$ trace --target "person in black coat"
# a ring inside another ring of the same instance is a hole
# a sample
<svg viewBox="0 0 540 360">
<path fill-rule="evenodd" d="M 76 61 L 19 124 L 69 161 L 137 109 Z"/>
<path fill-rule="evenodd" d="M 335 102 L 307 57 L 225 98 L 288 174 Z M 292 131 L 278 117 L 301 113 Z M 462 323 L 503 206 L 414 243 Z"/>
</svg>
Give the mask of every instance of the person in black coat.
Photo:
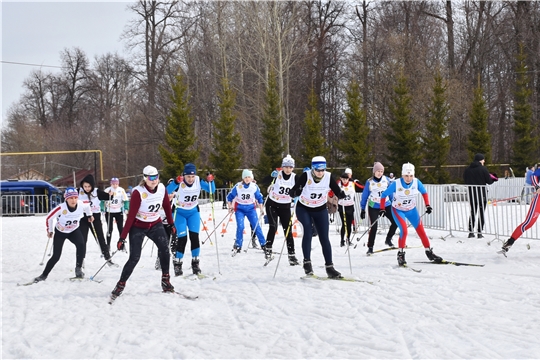
<svg viewBox="0 0 540 360">
<path fill-rule="evenodd" d="M 478 222 L 477 226 L 478 234 L 478 238 L 484 237 L 481 233 L 485 224 L 484 213 L 487 203 L 487 190 L 485 186 L 499 180 L 495 174 L 490 174 L 486 167 L 484 166 L 485 160 L 485 156 L 479 153 L 474 156 L 473 161 L 468 168 L 465 169 L 464 176 L 464 181 L 468 187 L 469 201 L 471 209 L 471 213 L 469 221 L 469 238 L 474 238 L 474 226 L 476 219 L 476 215 L 478 215 Z"/>
</svg>

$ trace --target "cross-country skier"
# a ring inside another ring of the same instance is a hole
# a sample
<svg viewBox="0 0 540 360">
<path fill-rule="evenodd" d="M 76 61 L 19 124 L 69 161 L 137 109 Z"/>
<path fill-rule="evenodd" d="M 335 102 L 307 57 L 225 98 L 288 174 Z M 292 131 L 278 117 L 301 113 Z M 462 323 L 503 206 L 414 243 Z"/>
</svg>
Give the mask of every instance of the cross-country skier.
<svg viewBox="0 0 540 360">
<path fill-rule="evenodd" d="M 169 224 L 173 224 L 173 220 L 169 198 L 166 188 L 159 180 L 159 173 L 155 167 L 148 165 L 143 170 L 143 179 L 138 186 L 133 188 L 130 206 L 131 210 L 128 215 L 125 226 L 117 243 L 117 251 L 125 250 L 125 240 L 129 233 L 129 258 L 123 268 L 120 278 L 111 294 L 112 301 L 123 292 L 127 281 L 131 275 L 141 256 L 143 241 L 146 236 L 155 243 L 161 255 L 161 265 L 162 273 L 161 284 L 163 292 L 174 292 L 174 288 L 170 282 L 169 268 L 170 264 L 170 256 L 167 235 L 159 213 L 163 207 Z M 173 237 L 176 232 L 174 225 L 170 225 Z"/>
<path fill-rule="evenodd" d="M 93 175 L 89 174 L 83 178 L 80 183 L 79 194 L 79 199 L 84 203 L 89 205 L 92 211 L 94 220 L 92 224 L 95 231 L 92 231 L 92 236 L 95 237 L 99 244 L 102 253 L 109 266 L 113 266 L 116 265 L 112 262 L 110 252 L 105 239 L 101 218 L 100 205 L 100 201 L 109 199 L 109 194 L 95 187 L 95 180 Z M 87 242 L 88 234 L 91 226 L 86 217 L 83 217 L 80 222 L 80 228 L 86 244 Z"/>
<path fill-rule="evenodd" d="M 338 182 L 339 188 L 344 192 L 345 196 L 344 198 L 338 200 L 338 208 L 337 210 L 341 219 L 341 223 L 346 225 L 341 227 L 341 240 L 340 245 L 341 247 L 345 246 L 345 232 L 347 235 L 347 242 L 350 246 L 350 241 L 352 225 L 354 220 L 354 207 L 355 199 L 356 187 L 353 181 L 350 181 L 350 177 L 347 173 L 343 173 L 340 178 Z"/>
<path fill-rule="evenodd" d="M 386 198 L 390 197 L 392 201 L 391 213 L 400 230 L 399 243 L 398 242 L 399 249 L 397 257 L 399 267 L 406 265 L 404 248 L 406 247 L 406 238 L 408 233 L 407 226 L 407 220 L 412 224 L 420 238 L 425 249 L 426 255 L 430 261 L 441 262 L 442 258 L 434 254 L 417 210 L 416 207 L 416 199 L 418 193 L 422 194 L 426 208 L 426 213 L 431 214 L 432 210 L 427 192 L 422 182 L 414 177 L 415 173 L 415 168 L 413 164 L 405 163 L 402 167 L 402 177 L 391 183 L 389 186 L 381 195 L 379 207 L 380 207 L 379 216 L 385 216 L 386 212 L 385 208 L 386 204 Z"/>
<path fill-rule="evenodd" d="M 379 216 L 381 195 L 388 187 L 393 182 L 388 177 L 384 176 L 384 166 L 379 162 L 375 162 L 373 168 L 373 176 L 366 181 L 365 190 L 362 195 L 361 204 L 361 219 L 365 219 L 366 213 L 366 204 L 368 207 L 368 214 L 371 226 L 369 231 L 367 256 L 373 254 L 374 241 L 377 233 L 378 225 L 377 219 Z M 385 244 L 390 247 L 393 247 L 392 239 L 397 229 L 397 225 L 392 216 L 388 216 L 391 225 L 387 234 Z M 387 200 L 384 207 L 387 213 L 391 213 L 391 201 Z"/>
<path fill-rule="evenodd" d="M 526 217 L 522 224 L 519 225 L 514 231 L 509 239 L 503 244 L 502 249 L 502 253 L 505 254 L 507 253 L 514 243 L 523 233 L 534 225 L 540 215 L 540 171 L 539 164 L 536 164 L 531 178 L 531 182 L 534 187 L 535 191 L 533 193 L 528 212 Z"/>
<path fill-rule="evenodd" d="M 310 170 L 303 173 L 296 179 L 296 183 L 289 193 L 292 198 L 300 196 L 296 206 L 296 216 L 302 225 L 304 230 L 302 242 L 302 247 L 304 259 L 303 266 L 306 275 L 313 275 L 313 271 L 311 259 L 312 222 L 317 230 L 320 243 L 325 261 L 326 272 L 329 278 L 341 278 L 341 273 L 334 269 L 332 258 L 332 250 L 329 238 L 329 221 L 328 212 L 326 206 L 328 193 L 331 189 L 337 197 L 341 199 L 345 197 L 345 195 L 336 182 L 331 173 L 326 171 L 326 159 L 321 156 L 317 156 L 312 159 Z"/>
<path fill-rule="evenodd" d="M 200 241 L 199 236 L 201 221 L 198 199 L 200 195 L 201 189 L 209 193 L 215 193 L 215 189 L 214 178 L 212 174 L 207 174 L 207 181 L 202 180 L 196 175 L 197 171 L 195 165 L 191 163 L 187 163 L 184 167 L 182 175 L 177 177 L 176 181 L 171 182 L 167 187 L 167 191 L 174 196 L 173 203 L 175 207 L 175 226 L 177 230 L 177 238 L 174 238 L 171 244 L 171 251 L 173 255 L 173 259 L 175 276 L 179 276 L 183 275 L 182 267 L 184 254 L 188 238 L 188 229 L 191 245 L 191 254 L 192 258 L 191 262 L 193 274 L 201 274 L 199 263 L 200 249 Z"/>
<path fill-rule="evenodd" d="M 295 255 L 295 248 L 291 225 L 292 220 L 291 207 L 292 200 L 289 194 L 290 189 L 295 185 L 295 173 L 293 172 L 295 165 L 294 159 L 288 154 L 282 161 L 282 166 L 281 170 L 274 170 L 271 175 L 275 179 L 268 191 L 268 198 L 266 202 L 266 211 L 268 218 L 269 227 L 266 239 L 267 241 L 266 247 L 271 253 L 278 224 L 278 220 L 280 221 L 285 235 L 286 234 L 286 241 L 288 253 L 288 258 L 290 266 L 300 265 Z"/>
<path fill-rule="evenodd" d="M 265 259 L 270 259 L 272 255 L 271 250 L 266 249 L 266 242 L 261 227 L 258 223 L 256 208 L 259 207 L 262 215 L 264 212 L 264 202 L 258 186 L 253 181 L 253 175 L 252 171 L 248 169 L 244 169 L 242 173 L 242 181 L 237 183 L 232 189 L 227 196 L 228 207 L 230 212 L 235 212 L 235 218 L 237 226 L 235 242 L 233 248 L 233 253 L 240 253 L 243 244 L 244 218 L 247 217 L 251 226 L 254 230 L 261 246 L 265 250 Z"/>
<path fill-rule="evenodd" d="M 52 256 L 47 263 L 43 272 L 40 276 L 33 280 L 37 282 L 45 280 L 61 256 L 64 243 L 66 239 L 72 242 L 76 247 L 76 261 L 75 274 L 77 278 L 83 278 L 84 274 L 82 270 L 82 266 L 86 252 L 86 245 L 80 227 L 81 218 L 87 216 L 87 221 L 92 222 L 93 220 L 92 212 L 89 205 L 78 199 L 79 192 L 74 188 L 70 187 L 65 190 L 64 194 L 65 202 L 55 207 L 47 216 L 46 221 L 48 238 L 53 238 L 53 252 Z M 56 224 L 53 232 L 54 219 Z"/>
<path fill-rule="evenodd" d="M 105 202 L 105 217 L 107 225 L 107 245 L 110 249 L 113 228 L 113 224 L 116 222 L 118 233 L 121 234 L 124 226 L 124 220 L 123 213 L 128 210 L 129 203 L 127 195 L 124 189 L 119 186 L 119 178 L 113 177 L 110 182 L 110 187 L 107 187 L 104 191 L 109 194 L 109 200 Z"/>
</svg>

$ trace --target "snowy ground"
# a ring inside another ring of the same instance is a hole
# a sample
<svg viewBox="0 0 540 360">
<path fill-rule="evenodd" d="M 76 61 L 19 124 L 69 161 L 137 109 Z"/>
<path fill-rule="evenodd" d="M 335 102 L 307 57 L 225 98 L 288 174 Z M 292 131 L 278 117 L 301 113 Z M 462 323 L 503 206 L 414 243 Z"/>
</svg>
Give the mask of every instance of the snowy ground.
<svg viewBox="0 0 540 360">
<path fill-rule="evenodd" d="M 224 236 L 218 235 L 221 275 L 218 270 L 215 241 L 202 246 L 201 267 L 204 273 L 217 277 L 200 280 L 175 278 L 171 281 L 178 291 L 199 296 L 194 302 L 175 295 L 161 293 L 159 272 L 154 269 L 156 254 L 149 241 L 123 295 L 111 306 L 106 302 L 120 274 L 121 268 L 104 268 L 96 278 L 104 282 L 72 282 L 67 279 L 74 275 L 75 247 L 66 241 L 61 259 L 45 282 L 29 286 L 16 286 L 39 275 L 46 242 L 44 217 L 2 218 L 2 358 L 48 358 L 65 359 L 100 358 L 139 359 L 180 358 L 230 359 L 293 358 L 540 358 L 540 242 L 523 240 L 516 243 L 506 258 L 496 253 L 501 243 L 497 240 L 489 247 L 486 242 L 492 239 L 442 238 L 447 233 L 427 230 L 436 253 L 448 260 L 484 264 L 486 267 L 459 267 L 448 265 L 414 264 L 427 259 L 421 247 L 407 250 L 408 264 L 423 271 L 419 273 L 397 267 L 395 250 L 366 257 L 363 245 L 351 251 L 352 276 L 349 267 L 349 257 L 339 245 L 339 238 L 333 225 L 331 231 L 335 268 L 347 276 L 374 281 L 375 285 L 357 282 L 301 280 L 303 269 L 289 266 L 284 255 L 274 278 L 278 257 L 265 268 L 263 252 L 252 249 L 233 258 L 229 255 L 233 243 L 235 223 L 230 223 Z M 93 275 L 103 263 L 97 244 L 89 238 L 85 272 L 87 276 Z M 318 240 L 314 238 L 312 256 L 315 272 L 324 276 L 324 264 Z M 411 229 L 408 246 L 420 246 L 420 240 Z M 128 255 L 120 252 L 113 259 L 123 266 Z M 203 220 L 210 216 L 210 207 L 206 205 L 201 209 Z M 275 250 L 281 249 L 283 237 L 281 232 L 276 238 Z M 226 216 L 224 211 L 216 208 L 216 223 Z M 375 248 L 383 248 L 384 234 L 379 234 Z M 296 239 L 297 254 L 301 261 L 300 239 Z"/>
</svg>

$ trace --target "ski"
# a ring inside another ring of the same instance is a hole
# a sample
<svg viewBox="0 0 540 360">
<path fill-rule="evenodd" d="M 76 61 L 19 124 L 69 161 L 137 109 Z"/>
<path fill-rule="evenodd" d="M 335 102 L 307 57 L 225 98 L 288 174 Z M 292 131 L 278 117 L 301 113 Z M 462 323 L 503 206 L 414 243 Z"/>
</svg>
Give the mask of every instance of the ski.
<svg viewBox="0 0 540 360">
<path fill-rule="evenodd" d="M 267 258 L 263 266 L 266 266 L 276 257 L 272 256 L 268 259 Z"/>
<path fill-rule="evenodd" d="M 190 300 L 194 300 L 198 299 L 198 296 L 192 296 L 181 293 L 177 291 L 173 290 L 174 291 L 163 291 L 163 293 L 170 293 L 175 294 L 184 298 L 185 299 Z"/>
<path fill-rule="evenodd" d="M 232 249 L 231 256 L 234 257 L 240 252 L 236 250 L 238 249 Z"/>
<path fill-rule="evenodd" d="M 440 262 L 424 261 L 414 262 L 417 263 L 422 263 L 439 264 L 446 265 L 465 266 L 469 266 L 482 267 L 485 265 L 483 264 L 474 264 L 468 263 L 458 262 L 443 260 Z"/>
<path fill-rule="evenodd" d="M 503 249 L 504 250 L 501 250 L 496 253 L 500 254 L 504 255 L 507 259 L 507 254 L 506 256 L 507 251 Z"/>
<path fill-rule="evenodd" d="M 375 282 L 364 280 L 352 278 L 344 277 L 335 278 L 323 277 L 316 275 L 306 275 L 300 278 L 303 279 L 313 279 L 325 281 L 328 280 L 333 280 L 351 282 L 358 282 L 367 283 L 373 285 L 375 284 Z"/>
<path fill-rule="evenodd" d="M 398 265 L 398 268 L 403 268 L 410 269 L 410 270 L 418 273 L 422 272 L 422 269 L 418 269 L 410 267 L 406 264 L 402 265 Z"/>
<path fill-rule="evenodd" d="M 214 279 L 215 281 L 216 277 L 212 277 L 204 274 L 189 274 L 191 275 L 187 275 L 183 276 L 183 278 L 193 280 L 199 280 L 203 279 L 212 278 L 213 281 Z"/>
<path fill-rule="evenodd" d="M 111 306 L 114 302 L 118 297 L 119 296 L 115 295 L 111 294 L 111 295 L 108 302 Z"/>
<path fill-rule="evenodd" d="M 31 282 L 23 283 L 17 283 L 17 286 L 27 286 L 35 284 L 39 282 L 39 281 L 32 280 Z"/>
<path fill-rule="evenodd" d="M 100 283 L 104 280 L 95 280 L 91 278 L 87 278 L 83 277 L 82 278 L 78 277 L 72 277 L 68 279 L 73 282 L 76 281 L 92 281 L 98 283 Z"/>
<path fill-rule="evenodd" d="M 380 249 L 378 250 L 374 250 L 373 253 L 377 253 L 382 252 L 393 250 L 397 250 L 400 248 L 396 247 L 389 247 L 387 248 Z"/>
</svg>

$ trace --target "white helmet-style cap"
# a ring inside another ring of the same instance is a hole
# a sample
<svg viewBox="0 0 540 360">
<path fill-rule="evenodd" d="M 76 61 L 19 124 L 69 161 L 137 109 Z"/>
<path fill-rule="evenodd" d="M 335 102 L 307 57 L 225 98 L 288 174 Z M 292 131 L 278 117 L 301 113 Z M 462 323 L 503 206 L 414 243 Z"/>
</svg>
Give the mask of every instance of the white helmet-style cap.
<svg viewBox="0 0 540 360">
<path fill-rule="evenodd" d="M 415 175 L 415 167 L 413 164 L 409 163 L 404 163 L 402 167 L 402 175 Z"/>
<path fill-rule="evenodd" d="M 143 170 L 143 175 L 146 176 L 154 176 L 159 174 L 157 169 L 155 167 L 148 165 Z"/>
<path fill-rule="evenodd" d="M 351 175 L 352 175 L 352 170 L 350 168 L 346 168 L 344 172 L 345 173 Z"/>
<path fill-rule="evenodd" d="M 326 170 L 326 159 L 322 156 L 316 156 L 312 158 L 312 169 L 319 170 Z"/>
</svg>

